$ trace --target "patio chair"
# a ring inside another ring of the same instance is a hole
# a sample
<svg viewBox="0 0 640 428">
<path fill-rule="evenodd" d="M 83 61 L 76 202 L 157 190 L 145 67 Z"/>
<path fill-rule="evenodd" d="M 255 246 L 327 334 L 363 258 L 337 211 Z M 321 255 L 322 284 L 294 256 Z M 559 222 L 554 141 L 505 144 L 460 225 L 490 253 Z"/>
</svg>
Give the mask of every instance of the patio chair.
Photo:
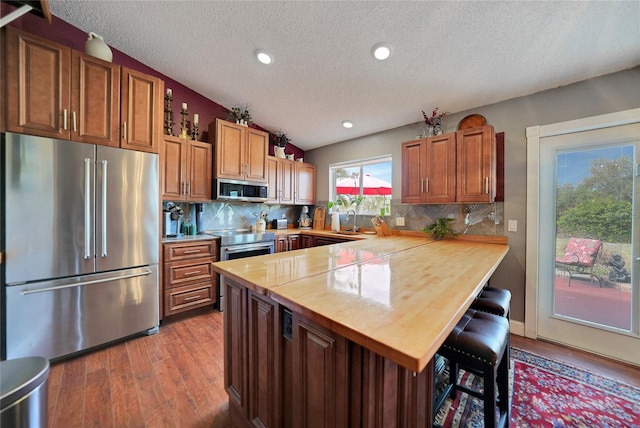
<svg viewBox="0 0 640 428">
<path fill-rule="evenodd" d="M 602 289 L 602 283 L 601 279 L 598 275 L 593 273 L 593 268 L 597 258 L 602 248 L 602 241 L 598 240 L 578 238 L 570 238 L 563 256 L 556 258 L 556 267 L 568 273 L 569 277 L 569 281 L 568 286 L 571 287 L 571 279 L 577 275 L 588 275 L 592 283 L 594 277 L 597 278 L 600 286 Z"/>
</svg>

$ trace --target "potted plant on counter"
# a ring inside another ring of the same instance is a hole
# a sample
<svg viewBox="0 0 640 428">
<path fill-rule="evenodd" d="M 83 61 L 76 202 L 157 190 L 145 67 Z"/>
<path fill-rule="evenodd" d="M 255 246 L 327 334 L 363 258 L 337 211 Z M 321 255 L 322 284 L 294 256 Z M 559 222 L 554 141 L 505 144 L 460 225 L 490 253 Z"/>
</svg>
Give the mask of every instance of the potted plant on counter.
<svg viewBox="0 0 640 428">
<path fill-rule="evenodd" d="M 457 236 L 457 233 L 454 233 L 450 226 L 451 223 L 455 221 L 453 218 L 438 218 L 435 222 L 423 228 L 423 232 L 431 234 L 435 240 L 441 240 L 448 235 L 453 237 Z"/>
</svg>

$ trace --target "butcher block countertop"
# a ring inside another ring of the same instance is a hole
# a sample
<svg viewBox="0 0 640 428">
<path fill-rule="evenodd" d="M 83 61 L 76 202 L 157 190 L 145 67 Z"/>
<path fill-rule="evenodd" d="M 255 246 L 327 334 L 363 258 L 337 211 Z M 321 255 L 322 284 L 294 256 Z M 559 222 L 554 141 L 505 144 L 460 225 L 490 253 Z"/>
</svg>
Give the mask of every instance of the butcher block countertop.
<svg viewBox="0 0 640 428">
<path fill-rule="evenodd" d="M 223 276 L 268 297 L 319 324 L 411 370 L 420 372 L 432 358 L 447 336 L 493 273 L 508 251 L 508 245 L 457 240 L 434 241 L 423 237 L 394 236 L 369 239 L 250 258 L 214 263 L 214 269 Z"/>
</svg>

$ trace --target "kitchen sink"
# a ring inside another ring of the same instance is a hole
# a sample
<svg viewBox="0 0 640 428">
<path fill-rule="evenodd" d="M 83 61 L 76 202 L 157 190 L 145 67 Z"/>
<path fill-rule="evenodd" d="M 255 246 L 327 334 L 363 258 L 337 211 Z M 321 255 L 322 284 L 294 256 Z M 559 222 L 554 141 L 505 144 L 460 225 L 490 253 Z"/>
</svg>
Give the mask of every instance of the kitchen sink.
<svg viewBox="0 0 640 428">
<path fill-rule="evenodd" d="M 344 230 L 337 232 L 336 230 L 334 233 L 342 235 L 357 235 L 361 234 L 360 232 L 348 230 Z"/>
</svg>

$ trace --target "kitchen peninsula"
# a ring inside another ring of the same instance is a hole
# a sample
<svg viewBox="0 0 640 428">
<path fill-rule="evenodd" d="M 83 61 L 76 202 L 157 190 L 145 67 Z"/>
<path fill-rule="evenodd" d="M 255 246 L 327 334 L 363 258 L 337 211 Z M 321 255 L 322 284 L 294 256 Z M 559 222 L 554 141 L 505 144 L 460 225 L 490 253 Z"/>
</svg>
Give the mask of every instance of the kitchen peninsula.
<svg viewBox="0 0 640 428">
<path fill-rule="evenodd" d="M 508 245 L 457 240 L 434 241 L 417 237 L 396 236 L 371 239 L 213 264 L 220 275 L 227 294 L 224 324 L 225 385 L 229 398 L 230 416 L 237 426 L 390 426 L 431 426 L 433 394 L 433 355 L 507 253 Z"/>
</svg>

